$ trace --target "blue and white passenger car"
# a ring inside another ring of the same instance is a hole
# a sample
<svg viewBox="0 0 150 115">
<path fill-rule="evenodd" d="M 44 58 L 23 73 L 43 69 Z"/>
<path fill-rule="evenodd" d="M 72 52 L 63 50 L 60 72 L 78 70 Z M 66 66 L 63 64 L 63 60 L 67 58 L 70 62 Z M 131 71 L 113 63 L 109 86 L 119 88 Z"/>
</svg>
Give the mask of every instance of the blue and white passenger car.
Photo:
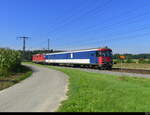
<svg viewBox="0 0 150 115">
<path fill-rule="evenodd" d="M 54 64 L 64 64 L 81 65 L 85 65 L 101 67 L 108 68 L 112 68 L 113 63 L 112 56 L 112 50 L 108 48 L 99 48 L 97 49 L 91 49 L 83 50 L 71 51 L 67 52 L 55 53 L 45 54 L 45 63 Z"/>
</svg>

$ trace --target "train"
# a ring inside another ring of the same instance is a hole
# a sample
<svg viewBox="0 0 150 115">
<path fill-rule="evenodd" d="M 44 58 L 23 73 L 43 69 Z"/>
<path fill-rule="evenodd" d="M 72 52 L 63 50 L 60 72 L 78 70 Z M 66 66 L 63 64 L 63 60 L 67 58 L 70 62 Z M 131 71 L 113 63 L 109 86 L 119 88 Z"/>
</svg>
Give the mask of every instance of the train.
<svg viewBox="0 0 150 115">
<path fill-rule="evenodd" d="M 90 49 L 78 50 L 64 52 L 54 53 L 40 54 L 36 54 L 32 56 L 32 61 L 35 63 L 39 63 L 55 65 L 63 65 L 68 66 L 81 67 L 98 68 L 104 70 L 108 70 L 112 69 L 113 63 L 113 54 L 112 49 L 105 47 L 107 48 L 94 48 Z"/>
</svg>

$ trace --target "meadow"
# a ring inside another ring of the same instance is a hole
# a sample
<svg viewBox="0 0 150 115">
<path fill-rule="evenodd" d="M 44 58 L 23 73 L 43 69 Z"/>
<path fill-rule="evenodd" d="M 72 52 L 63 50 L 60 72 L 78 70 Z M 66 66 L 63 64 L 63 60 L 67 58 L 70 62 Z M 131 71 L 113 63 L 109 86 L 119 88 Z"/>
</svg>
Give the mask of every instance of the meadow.
<svg viewBox="0 0 150 115">
<path fill-rule="evenodd" d="M 39 66 L 47 67 L 60 71 L 68 75 L 69 77 L 69 90 L 67 94 L 68 98 L 64 101 L 62 103 L 60 107 L 57 111 L 58 112 L 149 112 L 150 110 L 150 79 L 124 76 L 119 76 L 95 73 L 85 72 L 81 70 L 63 68 L 59 67 L 41 65 Z"/>
<path fill-rule="evenodd" d="M 69 76 L 70 76 L 70 83 L 68 95 L 68 100 L 64 101 L 58 111 L 59 112 L 149 112 L 150 110 L 150 83 L 150 79 L 138 78 L 132 78 L 125 76 L 119 76 L 100 74 L 92 73 L 75 70 L 59 68 L 54 68 L 65 73 Z"/>
</svg>

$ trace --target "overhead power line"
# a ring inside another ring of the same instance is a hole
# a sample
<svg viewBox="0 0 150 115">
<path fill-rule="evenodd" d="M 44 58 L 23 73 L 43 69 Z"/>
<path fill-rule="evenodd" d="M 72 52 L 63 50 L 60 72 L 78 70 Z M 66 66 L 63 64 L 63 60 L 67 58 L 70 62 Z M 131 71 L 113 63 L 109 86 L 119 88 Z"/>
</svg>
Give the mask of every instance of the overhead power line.
<svg viewBox="0 0 150 115">
<path fill-rule="evenodd" d="M 117 23 L 115 23 L 108 25 L 109 24 L 102 26 L 104 27 L 102 27 L 98 29 L 102 31 L 100 32 L 103 32 L 113 30 L 113 25 L 114 27 L 117 26 L 124 24 L 127 24 L 125 25 L 130 24 L 131 25 L 132 24 L 136 24 L 137 23 L 138 25 L 138 21 L 141 21 L 139 20 L 143 21 L 143 19 L 139 19 L 139 17 L 143 17 L 150 14 L 148 13 L 150 12 L 147 12 L 140 15 L 138 15 L 132 16 L 131 20 L 129 17 L 125 17 L 127 21 L 123 20 L 121 20 Z M 91 30 L 95 28 L 96 27 L 92 28 L 89 28 L 85 29 L 87 33 L 88 32 L 89 34 L 90 30 Z M 80 40 L 76 41 L 78 40 L 74 41 L 71 42 L 73 43 L 78 42 L 76 43 L 82 42 L 81 38 Z M 82 33 L 77 35 L 80 37 L 85 35 L 82 34 Z M 141 25 L 143 26 L 147 25 L 145 24 L 146 25 Z M 141 28 L 144 29 L 146 28 Z M 85 41 L 84 39 L 83 41 Z M 135 30 L 136 32 L 136 29 Z"/>
<path fill-rule="evenodd" d="M 66 10 L 66 13 L 64 14 L 68 14 L 68 13 L 70 14 L 66 17 L 62 18 L 62 16 L 57 16 L 55 19 L 56 22 L 57 20 L 57 24 L 61 24 L 65 22 L 66 21 L 67 21 L 73 17 L 74 15 L 74 11 L 79 11 L 81 14 L 81 10 L 82 11 L 87 7 L 88 9 L 91 4 L 89 4 L 89 1 L 91 0 L 84 0 L 80 2 L 81 3 L 77 5 L 79 6 L 74 8 L 73 6 L 71 9 Z M 57 25 L 54 23 L 50 25 L 51 29 L 54 25 L 55 26 Z M 95 1 L 97 2 L 100 0 Z M 84 6 L 84 7 L 83 8 L 83 6 Z"/>
<path fill-rule="evenodd" d="M 125 21 L 123 21 L 118 23 L 114 23 L 110 25 L 108 25 L 108 21 L 110 20 L 111 21 L 114 17 L 114 16 L 110 18 L 109 17 L 107 22 L 105 19 L 106 25 L 103 27 L 101 28 L 104 29 L 105 28 L 106 30 L 108 26 L 109 28 L 113 26 L 114 25 L 115 27 L 116 24 L 119 25 L 123 22 Z M 131 15 L 134 11 L 136 14 L 137 10 L 140 10 L 141 8 L 135 8 L 131 11 L 132 10 L 129 10 L 127 11 L 118 15 L 117 18 L 118 20 L 118 17 L 121 17 L 123 13 L 124 14 L 129 14 L 130 13 Z M 97 28 L 98 30 L 99 25 L 97 24 L 95 25 L 89 26 L 88 28 L 84 28 L 84 30 L 86 30 L 88 32 L 92 30 Z M 132 15 L 131 16 L 133 19 L 134 17 L 134 21 L 137 17 L 141 17 L 146 15 L 149 13 L 145 13 L 139 16 L 139 15 L 134 16 Z M 128 17 L 124 17 L 128 19 L 126 20 L 130 20 L 129 15 Z M 108 3 L 112 2 L 110 1 L 109 0 L 106 4 L 108 5 Z M 64 28 L 61 32 L 65 31 Z M 144 5 L 147 6 L 147 5 L 148 4 Z M 74 30 L 73 33 L 75 33 Z M 72 29 L 68 30 L 69 31 Z M 142 10 L 143 8 L 142 6 Z M 105 5 L 105 7 L 106 7 L 106 6 Z M 146 9 L 145 10 L 146 12 Z M 101 13 L 102 15 L 102 12 Z M 69 25 L 70 25 L 70 24 L 69 23 Z M 60 28 L 59 27 L 59 29 L 60 29 Z M 56 32 L 56 31 L 55 30 L 55 32 Z M 59 32 L 59 34 L 60 34 L 60 33 Z"/>
<path fill-rule="evenodd" d="M 145 32 L 147 33 L 142 33 L 138 35 L 137 34 L 133 35 L 131 35 L 126 33 L 122 34 L 124 33 L 118 34 L 116 35 L 118 36 L 114 36 L 109 39 L 106 39 L 106 37 L 101 39 L 102 40 L 96 40 L 90 39 L 92 40 L 88 40 L 84 41 L 86 40 L 82 41 L 83 40 L 78 41 L 74 42 L 76 41 L 70 43 L 66 43 L 69 45 L 64 44 L 66 45 L 62 45 L 62 47 L 65 46 L 72 46 L 72 43 L 77 43 L 77 45 L 82 45 L 96 43 L 102 44 L 103 43 L 113 42 L 126 39 L 132 39 L 130 38 L 135 39 L 137 39 L 139 37 L 140 38 L 141 37 L 150 35 L 150 32 Z M 135 28 L 134 32 L 132 33 L 136 33 L 147 30 L 149 28 L 140 27 L 142 28 Z M 110 34 L 109 36 L 111 36 Z"/>
<path fill-rule="evenodd" d="M 103 8 L 107 8 L 105 7 L 113 1 L 111 0 L 106 1 L 104 4 L 101 4 L 94 8 L 90 9 L 88 9 L 88 10 L 84 12 L 76 18 L 73 18 L 73 16 L 70 17 L 70 21 L 69 18 L 64 21 L 63 20 L 63 24 L 62 22 L 60 26 L 58 26 L 51 31 L 51 33 L 55 34 L 58 32 L 55 32 L 61 29 L 63 29 L 64 26 L 67 26 L 73 24 L 74 22 L 81 21 L 78 19 L 82 19 L 80 18 L 87 16 L 85 15 L 93 14 L 95 11 L 100 13 L 100 10 L 102 13 L 103 9 Z"/>
<path fill-rule="evenodd" d="M 119 22 L 117 23 L 110 24 L 104 25 L 102 28 L 101 26 L 101 30 L 108 29 L 112 28 L 112 26 L 121 25 L 121 23 L 125 23 L 124 22 L 128 24 L 132 23 L 130 24 L 137 22 L 137 19 L 136 18 L 142 17 L 146 15 L 144 14 L 142 15 L 138 16 L 140 15 L 132 16 L 131 14 L 131 18 L 134 20 L 131 22 L 126 22 L 123 20 L 119 20 Z M 108 39 L 104 40 L 106 39 L 102 40 L 106 42 L 107 41 L 112 41 Z M 125 19 L 128 18 L 126 19 L 131 21 L 129 17 L 125 17 Z M 90 32 L 90 30 L 95 28 L 96 27 L 97 29 L 96 25 L 94 28 L 89 28 L 88 32 L 89 30 Z M 112 40 L 116 40 L 119 41 L 116 39 L 120 39 L 121 38 L 116 38 Z M 61 23 L 65 25 L 64 26 L 69 23 Z M 78 42 L 76 43 L 82 43 L 81 40 Z M 90 41 L 88 42 L 96 42 L 92 40 Z M 128 11 L 127 11 L 126 13 L 132 13 Z M 109 20 L 111 19 L 110 17 Z M 126 34 L 128 35 L 128 33 Z M 67 46 L 66 44 L 65 46 Z M 134 12 L 135 12 L 135 11 L 134 10 Z M 146 14 L 147 16 L 147 13 Z M 121 15 L 120 14 L 120 16 L 121 16 Z M 113 17 L 112 18 L 113 20 Z M 118 17 L 117 16 L 117 18 L 118 18 Z M 76 21 L 77 21 L 77 20 L 76 19 Z M 107 21 L 106 20 L 106 22 L 107 22 Z M 143 28 L 142 27 L 142 29 L 143 29 Z M 55 32 L 56 32 L 56 31 L 55 30 Z M 130 36 L 128 36 L 128 37 L 129 37 Z M 84 43 L 85 43 L 85 42 L 84 41 Z"/>
<path fill-rule="evenodd" d="M 131 13 L 132 14 L 132 15 L 129 16 L 124 18 L 123 20 L 119 20 L 119 22 L 110 24 L 108 24 L 108 23 L 105 19 L 105 23 L 106 23 L 103 27 L 99 28 L 99 24 L 94 25 L 87 27 L 89 28 L 84 28 L 85 31 L 86 29 L 86 33 L 92 32 L 92 30 L 94 30 L 98 29 L 102 31 L 105 29 L 108 29 L 113 27 L 114 25 L 114 28 L 117 24 L 118 26 L 125 23 L 128 24 L 130 24 L 138 22 L 139 18 L 138 20 L 139 17 L 143 17 L 150 14 L 149 13 L 149 12 L 144 13 L 140 15 L 139 14 L 134 16 L 133 14 L 132 13 L 135 12 L 138 10 L 136 7 L 136 10 L 135 8 L 133 12 L 131 11 L 126 11 L 125 13 L 121 13 L 119 16 L 120 18 L 122 15 L 123 14 Z M 83 33 L 78 34 L 78 35 L 80 38 L 82 34 L 83 36 Z M 108 20 L 112 20 L 114 18 L 112 17 L 110 18 L 108 18 Z M 74 30 L 73 33 L 75 33 Z M 126 22 L 129 21 L 131 22 Z M 118 19 L 118 15 L 117 18 Z M 131 21 L 132 20 L 134 21 Z"/>
</svg>

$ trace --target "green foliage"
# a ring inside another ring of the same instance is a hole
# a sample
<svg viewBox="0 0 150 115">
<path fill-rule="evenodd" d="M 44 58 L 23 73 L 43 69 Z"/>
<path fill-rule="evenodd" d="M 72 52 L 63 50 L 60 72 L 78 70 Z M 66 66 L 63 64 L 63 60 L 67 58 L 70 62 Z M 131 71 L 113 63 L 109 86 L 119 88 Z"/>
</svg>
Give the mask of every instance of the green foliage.
<svg viewBox="0 0 150 115">
<path fill-rule="evenodd" d="M 12 50 L 8 49 L 0 49 L 0 76 L 7 76 L 13 71 L 14 71 L 20 66 L 21 62 L 21 54 L 17 51 Z"/>
<path fill-rule="evenodd" d="M 150 58 L 150 54 L 135 54 L 137 55 L 131 54 L 114 54 L 113 58 L 116 59 L 118 59 L 118 56 L 122 55 L 126 57 L 128 59 L 138 59 L 142 58 L 145 59 L 149 59 Z"/>
<path fill-rule="evenodd" d="M 126 61 L 125 59 L 125 63 L 133 63 L 135 62 L 131 59 L 127 59 Z"/>
<path fill-rule="evenodd" d="M 24 66 L 20 66 L 17 72 L 14 73 L 8 77 L 0 77 L 0 90 L 2 90 L 12 86 L 13 85 L 20 82 L 21 81 L 31 76 L 32 72 L 33 71 L 29 68 Z"/>
<path fill-rule="evenodd" d="M 138 63 L 146 64 L 150 64 L 150 60 L 148 59 L 149 60 L 143 59 L 142 58 L 138 60 Z"/>
<path fill-rule="evenodd" d="M 120 59 L 114 59 L 114 63 L 116 64 L 121 63 L 125 63 L 127 61 Z"/>
<path fill-rule="evenodd" d="M 114 59 L 114 63 L 118 64 L 122 62 L 123 63 L 133 63 L 146 64 L 150 64 L 150 60 L 148 59 L 129 59 L 131 58 L 123 60 L 119 59 Z"/>
</svg>

